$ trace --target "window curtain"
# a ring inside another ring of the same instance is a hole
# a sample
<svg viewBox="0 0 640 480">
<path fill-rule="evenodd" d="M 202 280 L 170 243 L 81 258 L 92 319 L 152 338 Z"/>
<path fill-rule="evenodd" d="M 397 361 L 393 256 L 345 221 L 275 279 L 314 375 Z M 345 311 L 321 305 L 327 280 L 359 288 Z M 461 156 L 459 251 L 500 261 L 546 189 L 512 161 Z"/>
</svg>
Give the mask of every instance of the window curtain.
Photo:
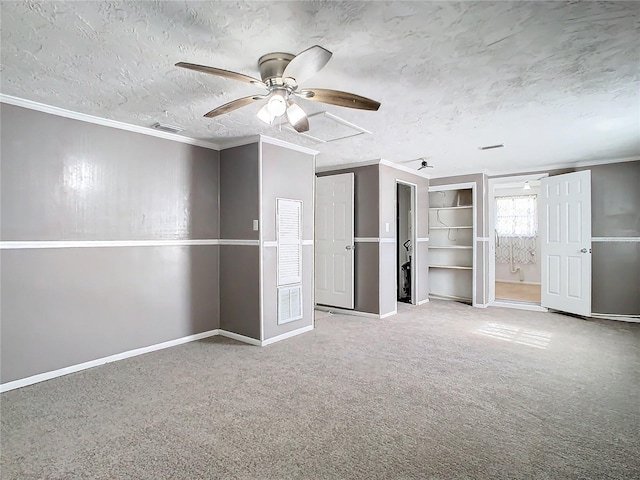
<svg viewBox="0 0 640 480">
<path fill-rule="evenodd" d="M 537 195 L 522 195 L 520 196 L 508 196 L 496 197 L 496 260 L 500 263 L 529 264 L 537 263 L 536 254 L 537 224 Z"/>
</svg>

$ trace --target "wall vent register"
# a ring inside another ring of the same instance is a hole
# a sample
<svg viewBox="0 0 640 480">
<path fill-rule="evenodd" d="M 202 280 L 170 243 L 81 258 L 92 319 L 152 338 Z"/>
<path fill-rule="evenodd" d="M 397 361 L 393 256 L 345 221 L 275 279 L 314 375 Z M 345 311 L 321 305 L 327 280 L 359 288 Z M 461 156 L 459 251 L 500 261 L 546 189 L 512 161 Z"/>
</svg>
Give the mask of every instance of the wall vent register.
<svg viewBox="0 0 640 480">
<path fill-rule="evenodd" d="M 277 199 L 276 213 L 277 231 L 277 264 L 278 286 L 278 325 L 302 318 L 302 201 L 286 199 Z"/>
</svg>

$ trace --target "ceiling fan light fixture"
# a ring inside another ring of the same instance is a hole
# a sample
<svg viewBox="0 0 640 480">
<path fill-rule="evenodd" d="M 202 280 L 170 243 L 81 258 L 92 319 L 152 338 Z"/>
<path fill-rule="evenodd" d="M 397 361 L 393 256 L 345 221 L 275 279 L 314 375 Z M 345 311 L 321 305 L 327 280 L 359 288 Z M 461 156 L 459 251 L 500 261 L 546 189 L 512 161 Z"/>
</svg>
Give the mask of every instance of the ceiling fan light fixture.
<svg viewBox="0 0 640 480">
<path fill-rule="evenodd" d="M 307 117 L 304 111 L 299 105 L 292 101 L 290 101 L 288 107 L 286 111 L 287 119 L 292 126 L 294 126 Z"/>
<path fill-rule="evenodd" d="M 271 114 L 268 104 L 266 104 L 258 111 L 257 115 L 258 119 L 269 125 L 271 125 L 276 117 L 275 116 Z"/>
<path fill-rule="evenodd" d="M 307 132 L 309 129 L 309 121 L 307 116 L 303 109 L 299 105 L 293 101 L 288 101 L 288 107 L 286 113 L 287 119 L 292 128 L 299 133 Z"/>
<path fill-rule="evenodd" d="M 208 119 L 226 114 L 255 102 L 266 100 L 266 104 L 258 114 L 259 119 L 268 124 L 273 124 L 275 118 L 283 116 L 291 106 L 290 99 L 297 97 L 321 103 L 362 110 L 378 110 L 380 106 L 379 102 L 352 93 L 329 89 L 316 89 L 298 90 L 299 84 L 310 78 L 323 68 L 332 56 L 331 52 L 319 45 L 315 45 L 295 55 L 287 53 L 276 52 L 263 55 L 258 62 L 261 80 L 244 74 L 214 67 L 183 62 L 174 64 L 179 67 L 260 86 L 269 92 L 265 95 L 254 95 L 237 99 L 216 108 L 205 114 Z M 298 133 L 309 131 L 308 118 L 302 109 L 296 104 L 288 113 L 287 119 Z"/>
<path fill-rule="evenodd" d="M 287 109 L 287 101 L 285 97 L 282 93 L 275 91 L 270 97 L 268 101 L 267 106 L 269 113 L 275 117 L 278 117 L 284 115 Z"/>
</svg>

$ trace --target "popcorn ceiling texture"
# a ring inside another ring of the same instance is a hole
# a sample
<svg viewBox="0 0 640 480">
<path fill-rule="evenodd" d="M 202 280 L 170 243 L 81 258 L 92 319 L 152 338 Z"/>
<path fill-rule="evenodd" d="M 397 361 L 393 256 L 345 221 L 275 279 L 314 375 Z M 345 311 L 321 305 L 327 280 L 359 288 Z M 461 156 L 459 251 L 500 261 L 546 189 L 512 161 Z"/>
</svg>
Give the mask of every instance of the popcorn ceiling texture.
<svg viewBox="0 0 640 480">
<path fill-rule="evenodd" d="M 223 144 L 231 139 L 261 133 L 319 149 L 318 166 L 383 158 L 400 163 L 426 155 L 435 166 L 432 176 L 484 170 L 495 171 L 572 162 L 640 156 L 640 22 L 640 2 L 195 2 L 1 2 L 0 6 L 2 27 L 1 48 L 1 93 L 145 127 L 159 121 L 184 127 L 184 135 Z M 308 114 L 326 110 L 373 132 L 369 135 L 322 145 L 287 130 L 262 124 L 254 115 L 261 105 L 250 106 L 211 120 L 201 116 L 220 104 L 262 91 L 251 85 L 173 67 L 179 61 L 204 64 L 258 76 L 257 59 L 272 50 L 296 53 L 316 43 L 335 53 L 328 65 L 302 87 L 335 88 L 374 98 L 383 104 L 378 112 L 359 111 L 300 100 Z M 477 146 L 505 142 L 505 149 L 482 153 Z M 404 164 L 419 167 L 419 162 Z"/>
</svg>

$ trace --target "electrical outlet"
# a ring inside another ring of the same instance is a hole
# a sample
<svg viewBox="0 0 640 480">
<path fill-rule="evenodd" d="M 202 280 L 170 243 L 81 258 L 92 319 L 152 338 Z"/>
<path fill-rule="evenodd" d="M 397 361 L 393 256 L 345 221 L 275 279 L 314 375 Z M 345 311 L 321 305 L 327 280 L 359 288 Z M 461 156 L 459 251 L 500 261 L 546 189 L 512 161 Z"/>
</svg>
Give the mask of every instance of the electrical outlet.
<svg viewBox="0 0 640 480">
<path fill-rule="evenodd" d="M 253 231 L 258 231 L 259 227 L 259 225 L 258 220 L 253 220 Z"/>
</svg>

